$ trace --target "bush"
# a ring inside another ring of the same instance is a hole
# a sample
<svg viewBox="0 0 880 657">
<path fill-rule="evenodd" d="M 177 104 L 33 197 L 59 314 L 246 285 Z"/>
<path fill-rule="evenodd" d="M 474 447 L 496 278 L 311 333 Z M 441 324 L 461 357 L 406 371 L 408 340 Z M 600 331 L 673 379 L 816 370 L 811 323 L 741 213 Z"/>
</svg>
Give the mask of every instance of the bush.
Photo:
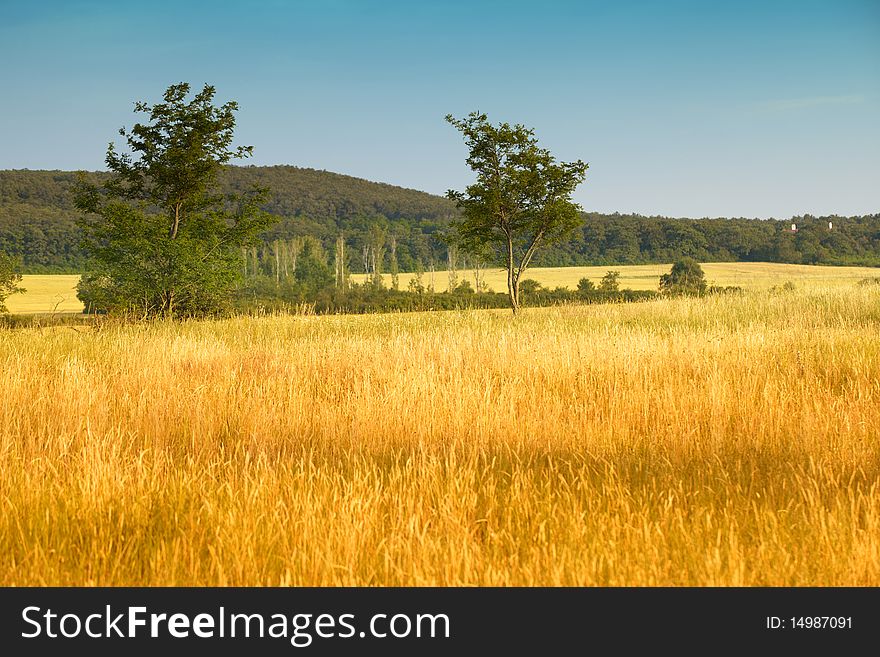
<svg viewBox="0 0 880 657">
<path fill-rule="evenodd" d="M 707 289 L 707 294 L 742 294 L 745 290 L 741 287 L 737 286 L 709 286 Z"/>
<path fill-rule="evenodd" d="M 533 279 L 525 279 L 520 282 L 520 292 L 524 295 L 529 296 L 533 296 L 543 289 L 542 288 L 541 284 L 537 281 Z"/>
<path fill-rule="evenodd" d="M 774 285 L 769 288 L 769 292 L 774 294 L 791 293 L 796 289 L 795 285 L 792 281 L 788 281 L 781 286 Z"/>
<path fill-rule="evenodd" d="M 578 283 L 577 287 L 577 291 L 579 295 L 584 296 L 588 295 L 595 290 L 595 286 L 593 282 L 587 278 L 581 278 Z"/>
<path fill-rule="evenodd" d="M 705 275 L 700 265 L 693 258 L 685 258 L 674 263 L 670 272 L 660 277 L 660 292 L 667 294 L 696 295 L 706 294 L 707 289 Z"/>
<path fill-rule="evenodd" d="M 602 278 L 598 289 L 603 292 L 615 292 L 619 291 L 619 281 L 620 271 L 608 271 Z"/>
</svg>

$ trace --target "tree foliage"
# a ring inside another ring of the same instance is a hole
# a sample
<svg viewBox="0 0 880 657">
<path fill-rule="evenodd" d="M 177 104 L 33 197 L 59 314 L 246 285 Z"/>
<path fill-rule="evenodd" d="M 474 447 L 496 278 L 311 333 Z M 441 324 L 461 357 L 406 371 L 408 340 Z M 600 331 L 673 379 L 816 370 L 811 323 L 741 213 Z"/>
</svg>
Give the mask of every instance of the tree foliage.
<svg viewBox="0 0 880 657">
<path fill-rule="evenodd" d="M 617 292 L 619 289 L 619 283 L 620 271 L 607 271 L 606 273 L 600 281 L 599 290 L 605 292 Z"/>
<path fill-rule="evenodd" d="M 668 263 L 689 256 L 700 262 L 782 262 L 812 264 L 880 266 L 880 214 L 846 217 L 804 215 L 783 220 L 731 218 L 693 219 L 588 212 L 583 215 L 584 225 L 566 241 L 547 246 L 535 254 L 532 266 L 566 266 Z M 369 245 L 371 225 L 381 224 L 389 239 L 395 238 L 399 272 L 428 270 L 432 261 L 440 268 L 448 248 L 440 238 L 457 212 L 454 203 L 446 198 L 324 171 L 286 166 L 260 167 L 227 166 L 219 175 L 219 192 L 236 195 L 256 186 L 274 190 L 260 208 L 281 218 L 261 234 L 258 249 L 271 251 L 273 241 L 307 237 L 318 239 L 325 250 L 332 253 L 341 232 L 346 240 L 346 272 L 363 273 L 362 248 Z M 0 250 L 21 260 L 21 273 L 82 273 L 88 264 L 80 243 L 82 232 L 76 222 L 72 191 L 77 174 L 59 171 L 0 171 Z M 100 187 L 112 174 L 90 173 L 87 178 Z M 391 273 L 391 249 L 387 249 L 384 271 Z M 791 223 L 797 223 L 798 233 L 790 232 Z"/>
<path fill-rule="evenodd" d="M 567 238 L 581 222 L 580 209 L 570 198 L 574 190 L 584 179 L 588 165 L 579 160 L 572 163 L 557 162 L 548 150 L 539 147 L 533 131 L 521 125 L 491 124 L 485 114 L 473 112 L 460 121 L 449 114 L 445 119 L 462 133 L 469 152 L 466 162 L 476 174 L 477 180 L 462 192 L 451 190 L 446 195 L 457 204 L 462 216 L 452 222 L 452 241 L 464 251 L 479 259 L 505 267 L 508 274 L 508 291 L 511 307 L 516 314 L 519 306 L 520 279 L 541 247 Z"/>
<path fill-rule="evenodd" d="M 591 292 L 595 290 L 595 286 L 593 282 L 587 278 L 583 277 L 578 281 L 577 290 L 579 293 L 586 294 Z"/>
<path fill-rule="evenodd" d="M 691 258 L 683 258 L 673 264 L 670 272 L 661 276 L 660 281 L 660 291 L 669 294 L 677 294 L 700 295 L 706 293 L 707 285 L 704 273 L 699 263 Z"/>
<path fill-rule="evenodd" d="M 137 123 L 130 131 L 120 130 L 129 151 L 120 153 L 111 141 L 105 161 L 112 174 L 100 187 L 83 177 L 76 192 L 75 204 L 86 216 L 81 220 L 85 248 L 92 258 L 90 270 L 80 283 L 80 297 L 89 309 L 115 311 L 136 309 L 146 315 L 197 315 L 222 309 L 241 270 L 241 247 L 250 242 L 274 220 L 258 206 L 266 201 L 268 191 L 255 188 L 239 193 L 222 194 L 218 188 L 218 176 L 230 159 L 250 156 L 252 147 L 232 147 L 237 105 L 233 100 L 217 108 L 213 103 L 215 89 L 208 84 L 189 101 L 190 85 L 182 83 L 168 87 L 162 102 L 151 106 L 142 101 L 135 104 L 135 111 L 149 115 L 148 123 Z"/>
<path fill-rule="evenodd" d="M 13 294 L 26 291 L 18 285 L 22 279 L 21 275 L 16 271 L 16 263 L 14 259 L 6 254 L 0 253 L 0 312 L 7 312 L 5 302 L 8 297 Z"/>
</svg>

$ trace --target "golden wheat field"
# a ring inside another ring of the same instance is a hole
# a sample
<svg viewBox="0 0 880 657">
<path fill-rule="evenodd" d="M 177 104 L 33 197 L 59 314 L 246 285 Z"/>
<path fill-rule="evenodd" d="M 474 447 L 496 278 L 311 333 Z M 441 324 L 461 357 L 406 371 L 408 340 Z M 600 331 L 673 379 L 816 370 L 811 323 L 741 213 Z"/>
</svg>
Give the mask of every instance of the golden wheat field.
<svg viewBox="0 0 880 657">
<path fill-rule="evenodd" d="M 503 311 L 345 316 L 284 316 L 213 321 L 0 330 L 0 585 L 880 585 L 880 286 L 814 288 L 629 304 L 527 309 L 517 319 Z"/>
<path fill-rule="evenodd" d="M 21 286 L 26 291 L 10 295 L 5 304 L 11 314 L 47 313 L 82 313 L 83 305 L 77 297 L 77 285 L 81 276 L 60 274 L 58 275 L 24 275 Z"/>
</svg>

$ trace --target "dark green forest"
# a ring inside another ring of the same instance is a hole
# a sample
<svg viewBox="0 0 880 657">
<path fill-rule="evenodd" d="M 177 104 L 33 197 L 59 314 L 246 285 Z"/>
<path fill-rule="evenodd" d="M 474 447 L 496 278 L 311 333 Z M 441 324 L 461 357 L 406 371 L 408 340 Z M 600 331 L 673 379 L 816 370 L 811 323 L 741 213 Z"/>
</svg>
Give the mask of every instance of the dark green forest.
<svg viewBox="0 0 880 657">
<path fill-rule="evenodd" d="M 288 166 L 230 167 L 222 176 L 226 191 L 241 191 L 254 184 L 269 188 L 271 195 L 264 209 L 279 218 L 277 223 L 262 235 L 263 244 L 247 251 L 245 273 L 272 276 L 296 264 L 297 255 L 308 242 L 330 268 L 334 265 L 341 235 L 345 273 L 390 273 L 445 268 L 450 257 L 442 237 L 456 211 L 454 204 L 443 197 L 324 171 Z M 733 218 L 687 219 L 587 212 L 583 226 L 570 241 L 538 253 L 532 266 L 618 265 L 671 262 L 687 256 L 701 262 L 751 261 L 811 264 L 880 266 L 880 214 L 852 217 L 814 217 L 809 215 L 776 220 Z M 20 259 L 22 273 L 81 273 L 89 268 L 81 248 L 72 191 L 77 176 L 74 172 L 15 170 L 0 172 L 0 251 Z M 453 264 L 462 270 L 471 264 L 459 258 Z M 93 181 L 101 181 L 109 174 L 89 173 Z"/>
</svg>

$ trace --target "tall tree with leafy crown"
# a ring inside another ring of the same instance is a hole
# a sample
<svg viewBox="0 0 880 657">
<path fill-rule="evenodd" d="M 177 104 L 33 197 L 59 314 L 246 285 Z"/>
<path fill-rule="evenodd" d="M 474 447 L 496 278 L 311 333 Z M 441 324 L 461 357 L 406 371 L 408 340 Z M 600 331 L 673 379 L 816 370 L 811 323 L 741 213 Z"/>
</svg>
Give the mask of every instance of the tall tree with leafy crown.
<svg viewBox="0 0 880 657">
<path fill-rule="evenodd" d="M 160 104 L 135 103 L 135 112 L 148 114 L 148 121 L 119 131 L 129 150 L 120 153 L 111 141 L 105 163 L 114 176 L 100 188 L 81 179 L 76 193 L 76 205 L 85 215 L 81 222 L 84 232 L 84 246 L 92 258 L 92 269 L 80 282 L 79 295 L 89 309 L 111 311 L 137 311 L 146 316 L 197 315 L 222 310 L 241 269 L 241 248 L 275 220 L 258 207 L 267 198 L 267 189 L 253 188 L 241 194 L 221 194 L 218 190 L 218 174 L 232 159 L 249 157 L 254 149 L 249 146 L 232 146 L 237 105 L 233 100 L 218 107 L 214 105 L 215 87 L 206 85 L 189 100 L 190 84 L 180 83 L 168 87 Z"/>
<path fill-rule="evenodd" d="M 584 181 L 588 165 L 580 160 L 571 163 L 557 162 L 548 150 L 539 147 L 533 131 L 521 125 L 491 124 L 486 114 L 473 112 L 462 120 L 449 115 L 445 119 L 462 133 L 469 152 L 467 163 L 477 176 L 477 180 L 462 192 L 451 190 L 446 195 L 456 202 L 461 212 L 461 218 L 453 221 L 450 240 L 470 255 L 505 268 L 507 272 L 507 285 L 511 308 L 516 315 L 520 306 L 520 283 L 536 252 L 543 247 L 566 239 L 580 223 L 579 206 L 570 199 L 575 188 Z"/>
</svg>

